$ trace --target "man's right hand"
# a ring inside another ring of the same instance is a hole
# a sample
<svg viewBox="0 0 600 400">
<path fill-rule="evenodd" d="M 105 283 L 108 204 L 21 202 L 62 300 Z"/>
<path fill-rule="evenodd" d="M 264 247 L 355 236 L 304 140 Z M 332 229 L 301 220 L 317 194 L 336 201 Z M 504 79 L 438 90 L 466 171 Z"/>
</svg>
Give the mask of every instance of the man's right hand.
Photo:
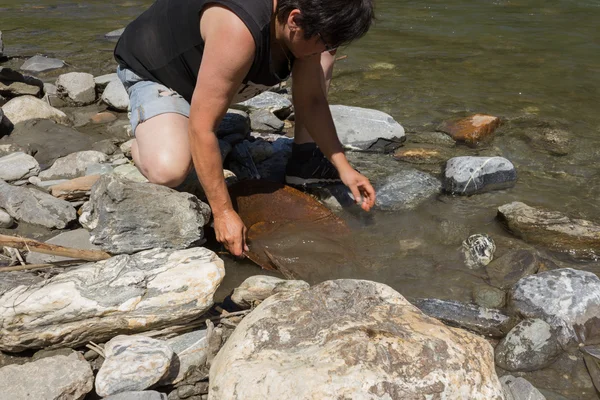
<svg viewBox="0 0 600 400">
<path fill-rule="evenodd" d="M 216 234 L 216 238 L 218 242 L 222 243 L 231 254 L 237 257 L 241 257 L 245 251 L 249 251 L 246 241 L 247 228 L 235 210 L 228 210 L 214 216 L 214 229 Z"/>
</svg>

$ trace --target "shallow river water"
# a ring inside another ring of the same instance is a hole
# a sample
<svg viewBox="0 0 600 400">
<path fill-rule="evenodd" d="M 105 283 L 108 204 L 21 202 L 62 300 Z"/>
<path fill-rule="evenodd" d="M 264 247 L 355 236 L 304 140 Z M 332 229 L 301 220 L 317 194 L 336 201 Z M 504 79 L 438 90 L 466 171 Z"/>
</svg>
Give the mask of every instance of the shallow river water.
<svg viewBox="0 0 600 400">
<path fill-rule="evenodd" d="M 351 210 L 344 214 L 355 233 L 351 244 L 364 264 L 334 267 L 323 263 L 318 254 L 305 254 L 306 260 L 320 266 L 310 277 L 312 283 L 333 278 L 364 278 L 389 284 L 407 297 L 429 297 L 470 301 L 473 287 L 484 282 L 480 274 L 466 268 L 459 252 L 461 242 L 472 233 L 488 233 L 495 239 L 499 256 L 513 248 L 524 247 L 522 242 L 511 237 L 495 219 L 497 207 L 510 201 L 522 201 L 533 206 L 542 206 L 577 217 L 600 221 L 600 31 L 600 3 L 596 0 L 497 0 L 468 2 L 456 0 L 417 1 L 377 0 L 377 22 L 365 38 L 338 53 L 348 57 L 337 63 L 330 95 L 332 103 L 379 109 L 390 114 L 411 133 L 433 131 L 440 122 L 455 116 L 478 112 L 499 116 L 506 122 L 487 149 L 513 161 L 520 178 L 515 188 L 469 197 L 437 196 L 413 211 L 392 213 L 374 212 L 367 215 Z M 98 74 L 113 72 L 115 64 L 112 58 L 113 42 L 104 39 L 104 34 L 124 26 L 152 2 L 146 1 L 107 2 L 99 0 L 83 0 L 79 2 L 3 0 L 0 6 L 0 26 L 9 56 L 29 56 L 39 53 L 63 59 L 70 64 L 70 69 Z M 573 139 L 569 154 L 560 158 L 533 147 L 527 137 L 527 127 L 546 124 L 568 131 Z M 375 183 L 403 166 L 389 156 L 353 155 L 353 159 L 361 171 L 371 171 L 374 163 L 381 172 L 372 177 Z M 260 272 L 248 262 L 236 262 L 227 258 L 228 276 L 222 290 L 222 296 L 246 277 Z M 549 254 L 561 265 L 585 269 L 600 274 L 600 263 L 592 261 L 576 262 L 555 254 Z M 63 70 L 43 77 L 49 80 Z"/>
</svg>

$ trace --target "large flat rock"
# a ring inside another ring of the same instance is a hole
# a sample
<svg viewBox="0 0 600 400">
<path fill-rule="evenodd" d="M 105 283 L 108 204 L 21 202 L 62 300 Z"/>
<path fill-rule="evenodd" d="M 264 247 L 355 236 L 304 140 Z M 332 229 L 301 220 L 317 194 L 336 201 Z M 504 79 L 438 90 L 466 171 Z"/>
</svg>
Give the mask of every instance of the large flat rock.
<svg viewBox="0 0 600 400">
<path fill-rule="evenodd" d="M 502 388 L 494 370 L 492 348 L 484 339 L 462 330 L 446 327 L 438 321 L 423 314 L 390 287 L 374 282 L 351 280 L 337 280 L 323 283 L 306 290 L 276 294 L 266 300 L 242 321 L 213 361 L 211 366 L 209 399 L 363 399 L 423 399 L 427 398 L 503 400 Z"/>
<path fill-rule="evenodd" d="M 131 253 L 156 247 L 182 249 L 203 240 L 203 226 L 208 223 L 210 216 L 210 207 L 191 194 L 178 192 L 163 186 L 146 183 L 138 183 L 110 174 L 101 177 L 92 189 L 89 203 L 84 206 L 80 221 L 83 226 L 91 230 L 91 242 L 112 254 Z"/>
<path fill-rule="evenodd" d="M 32 96 L 20 96 L 13 99 L 8 102 L 2 107 L 4 111 L 5 116 L 15 125 L 21 122 L 34 119 L 49 119 L 61 124 L 69 125 L 69 119 L 65 113 L 51 106 L 44 101 Z"/>
<path fill-rule="evenodd" d="M 183 324 L 201 315 L 213 305 L 213 296 L 225 273 L 223 262 L 216 254 L 204 247 L 179 251 L 159 249 L 142 252 L 132 256 L 122 255 L 100 262 L 86 264 L 39 283 L 2 288 L 0 292 L 0 350 L 14 352 L 31 348 L 56 347 L 74 347 L 93 341 L 103 342 L 119 334 L 140 332 L 164 327 L 173 324 Z"/>
</svg>

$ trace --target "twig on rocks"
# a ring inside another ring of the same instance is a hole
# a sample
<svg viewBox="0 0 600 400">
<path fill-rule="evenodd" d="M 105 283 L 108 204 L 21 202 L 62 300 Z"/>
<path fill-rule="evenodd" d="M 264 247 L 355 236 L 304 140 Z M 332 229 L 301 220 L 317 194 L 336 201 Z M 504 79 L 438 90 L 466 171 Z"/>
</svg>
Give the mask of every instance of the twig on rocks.
<svg viewBox="0 0 600 400">
<path fill-rule="evenodd" d="M 58 267 L 66 268 L 67 267 L 77 266 L 87 261 L 85 260 L 74 260 L 70 261 L 67 261 L 50 264 L 36 264 L 24 265 L 9 267 L 0 267 L 0 273 L 3 272 L 26 271 L 29 270 L 37 270 Z"/>
<path fill-rule="evenodd" d="M 0 245 L 13 247 L 19 249 L 27 248 L 31 251 L 41 253 L 91 261 L 99 261 L 107 259 L 111 257 L 109 253 L 97 250 L 85 250 L 70 248 L 62 246 L 45 243 L 30 239 L 5 235 L 0 235 Z"/>
<path fill-rule="evenodd" d="M 86 344 L 86 348 L 87 348 L 95 352 L 101 356 L 101 357 L 106 358 L 105 354 L 103 350 L 100 346 L 95 343 L 90 341 L 90 343 Z"/>
<path fill-rule="evenodd" d="M 20 265 L 24 265 L 26 264 L 22 257 L 20 253 L 16 248 L 10 247 L 5 247 L 6 251 L 20 263 Z"/>
<path fill-rule="evenodd" d="M 229 313 L 225 315 L 218 316 L 197 320 L 185 325 L 176 325 L 169 327 L 165 328 L 161 330 L 145 332 L 137 334 L 137 336 L 157 337 L 161 336 L 165 336 L 171 334 L 178 334 L 183 333 L 187 331 L 191 331 L 195 329 L 200 328 L 207 324 L 207 321 L 216 321 L 227 318 L 231 317 L 240 316 L 245 316 L 253 310 L 245 310 L 243 311 Z"/>
</svg>

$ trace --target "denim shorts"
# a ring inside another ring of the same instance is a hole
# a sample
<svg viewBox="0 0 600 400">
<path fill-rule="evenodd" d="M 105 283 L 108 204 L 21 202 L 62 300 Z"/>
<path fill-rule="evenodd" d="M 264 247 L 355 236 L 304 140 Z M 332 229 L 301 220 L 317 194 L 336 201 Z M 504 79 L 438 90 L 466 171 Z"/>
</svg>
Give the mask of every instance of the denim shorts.
<svg viewBox="0 0 600 400">
<path fill-rule="evenodd" d="M 177 113 L 189 118 L 190 108 L 190 104 L 180 95 L 176 92 L 161 84 L 153 81 L 146 80 L 130 70 L 119 66 L 116 73 L 126 89 L 130 99 L 129 114 L 133 134 L 135 137 L 135 130 L 139 124 L 155 116 L 166 113 Z"/>
</svg>

